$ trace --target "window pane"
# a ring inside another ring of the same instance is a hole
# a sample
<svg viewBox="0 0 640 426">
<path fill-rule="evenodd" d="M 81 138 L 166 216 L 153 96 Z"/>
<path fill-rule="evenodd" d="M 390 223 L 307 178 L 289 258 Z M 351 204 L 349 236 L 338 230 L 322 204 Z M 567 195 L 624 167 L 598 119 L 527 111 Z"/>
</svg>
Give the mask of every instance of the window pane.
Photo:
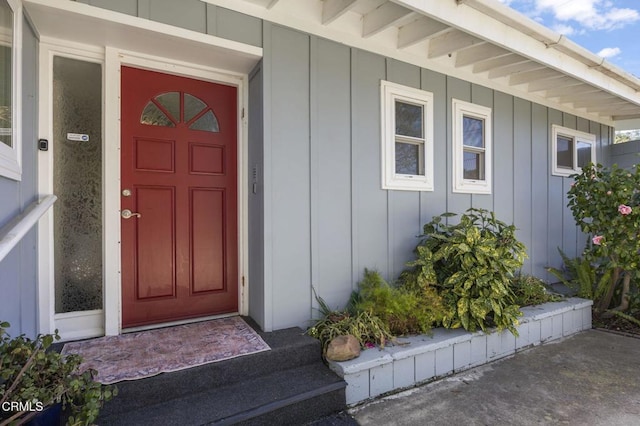
<svg viewBox="0 0 640 426">
<path fill-rule="evenodd" d="M 464 155 L 463 162 L 463 178 L 473 180 L 484 180 L 484 153 L 466 152 L 466 151 L 462 154 Z"/>
<path fill-rule="evenodd" d="M 423 107 L 418 105 L 409 104 L 404 102 L 396 101 L 395 104 L 396 134 L 399 135 L 414 137 L 419 138 L 423 138 L 423 125 L 422 121 L 423 113 Z"/>
<path fill-rule="evenodd" d="M 200 130 L 212 132 L 219 132 L 219 127 L 218 122 L 212 111 L 210 110 L 202 116 L 196 120 L 193 124 L 191 124 L 189 128 L 195 130 Z"/>
<path fill-rule="evenodd" d="M 179 92 L 168 92 L 160 95 L 155 98 L 162 107 L 163 107 L 171 114 L 173 121 L 178 122 L 180 121 L 180 101 Z"/>
<path fill-rule="evenodd" d="M 484 147 L 484 120 L 465 116 L 463 116 L 463 144 L 467 146 L 476 147 L 480 148 Z"/>
<path fill-rule="evenodd" d="M 395 147 L 395 170 L 396 174 L 417 175 L 424 175 L 424 170 L 421 170 L 421 162 L 420 158 L 421 154 L 421 146 L 416 144 L 396 142 Z"/>
<path fill-rule="evenodd" d="M 6 0 L 0 0 L 0 142 L 11 147 L 12 145 L 12 73 L 13 65 L 12 56 L 13 34 L 13 13 Z"/>
<path fill-rule="evenodd" d="M 586 142 L 577 141 L 578 165 L 578 167 L 585 167 L 588 163 L 592 162 L 591 155 L 591 144 Z"/>
<path fill-rule="evenodd" d="M 142 113 L 140 121 L 142 124 L 160 126 L 170 127 L 174 127 L 174 123 L 152 102 L 150 100 L 145 107 Z"/>
<path fill-rule="evenodd" d="M 574 139 L 559 135 L 557 138 L 557 167 L 573 169 L 573 140 Z"/>
<path fill-rule="evenodd" d="M 185 106 L 184 119 L 185 122 L 188 122 L 199 113 L 206 107 L 205 103 L 196 97 L 189 94 L 185 94 L 184 97 Z"/>
<path fill-rule="evenodd" d="M 103 284 L 102 219 L 102 171 L 103 167 L 102 150 L 102 70 L 99 64 L 61 57 L 54 57 L 53 64 L 53 189 L 59 200 L 54 204 L 55 289 L 55 312 L 60 313 L 99 309 L 103 308 L 102 293 Z M 67 139 L 68 132 L 87 135 L 87 140 L 80 141 Z"/>
</svg>

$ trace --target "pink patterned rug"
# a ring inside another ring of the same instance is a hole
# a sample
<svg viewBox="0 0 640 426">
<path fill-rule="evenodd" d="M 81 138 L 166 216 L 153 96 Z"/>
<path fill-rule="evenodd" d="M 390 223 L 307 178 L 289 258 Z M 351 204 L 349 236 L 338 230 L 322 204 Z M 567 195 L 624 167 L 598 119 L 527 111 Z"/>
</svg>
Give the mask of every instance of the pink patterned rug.
<svg viewBox="0 0 640 426">
<path fill-rule="evenodd" d="M 259 352 L 271 350 L 257 333 L 238 316 L 232 317 L 134 333 L 98 338 L 84 341 L 67 343 L 62 350 L 62 354 L 80 354 L 84 360 L 81 368 L 92 368 L 98 371 L 96 380 L 104 384 L 110 384 L 125 380 L 133 380 L 152 376 L 165 372 L 170 372 Z"/>
</svg>

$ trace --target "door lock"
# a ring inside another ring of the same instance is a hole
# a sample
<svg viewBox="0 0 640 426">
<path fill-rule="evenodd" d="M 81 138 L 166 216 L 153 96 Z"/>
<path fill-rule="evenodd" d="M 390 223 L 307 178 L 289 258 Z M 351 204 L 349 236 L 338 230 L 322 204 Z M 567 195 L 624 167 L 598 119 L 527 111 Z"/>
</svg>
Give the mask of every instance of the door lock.
<svg viewBox="0 0 640 426">
<path fill-rule="evenodd" d="M 128 219 L 135 216 L 135 217 L 140 218 L 141 216 L 141 214 L 139 213 L 135 213 L 128 209 L 124 209 L 126 210 L 122 210 L 121 214 L 122 218 L 127 219 Z"/>
</svg>

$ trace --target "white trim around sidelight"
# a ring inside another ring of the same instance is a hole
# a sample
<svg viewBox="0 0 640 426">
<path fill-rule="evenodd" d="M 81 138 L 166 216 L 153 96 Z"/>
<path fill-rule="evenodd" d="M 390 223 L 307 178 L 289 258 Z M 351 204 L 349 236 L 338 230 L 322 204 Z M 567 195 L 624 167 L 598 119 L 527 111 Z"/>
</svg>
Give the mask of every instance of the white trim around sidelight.
<svg viewBox="0 0 640 426">
<path fill-rule="evenodd" d="M 102 310 L 79 311 L 59 314 L 55 313 L 54 225 L 54 209 L 50 209 L 38 222 L 38 308 L 38 328 L 40 333 L 53 333 L 56 329 L 64 339 L 95 337 L 104 333 Z M 50 148 L 46 151 L 38 151 L 38 189 L 41 194 L 53 194 L 53 144 L 55 144 L 53 129 L 53 88 L 52 84 L 53 72 L 53 57 L 57 56 L 101 64 L 104 76 L 104 59 L 103 50 L 92 46 L 70 45 L 63 41 L 45 39 L 40 43 L 39 101 L 39 138 L 48 140 Z M 103 281 L 106 268 L 103 249 Z M 103 147 L 104 151 L 104 110 L 103 112 Z M 103 240 L 106 233 L 103 227 Z M 104 84 L 102 90 L 104 100 Z M 95 319 L 100 316 L 100 322 Z"/>
</svg>

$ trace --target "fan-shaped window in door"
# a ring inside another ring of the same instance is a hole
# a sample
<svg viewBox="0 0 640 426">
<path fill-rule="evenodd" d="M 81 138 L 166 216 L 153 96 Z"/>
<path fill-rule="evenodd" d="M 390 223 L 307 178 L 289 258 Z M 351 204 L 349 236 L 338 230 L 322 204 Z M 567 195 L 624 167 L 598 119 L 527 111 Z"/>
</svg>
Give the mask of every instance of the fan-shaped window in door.
<svg viewBox="0 0 640 426">
<path fill-rule="evenodd" d="M 210 107 L 200 99 L 188 93 L 172 92 L 166 92 L 154 97 L 148 102 L 142 112 L 140 120 L 140 124 L 169 127 L 175 127 L 181 122 L 190 129 L 211 132 L 219 132 L 219 126 L 217 118 Z"/>
</svg>

